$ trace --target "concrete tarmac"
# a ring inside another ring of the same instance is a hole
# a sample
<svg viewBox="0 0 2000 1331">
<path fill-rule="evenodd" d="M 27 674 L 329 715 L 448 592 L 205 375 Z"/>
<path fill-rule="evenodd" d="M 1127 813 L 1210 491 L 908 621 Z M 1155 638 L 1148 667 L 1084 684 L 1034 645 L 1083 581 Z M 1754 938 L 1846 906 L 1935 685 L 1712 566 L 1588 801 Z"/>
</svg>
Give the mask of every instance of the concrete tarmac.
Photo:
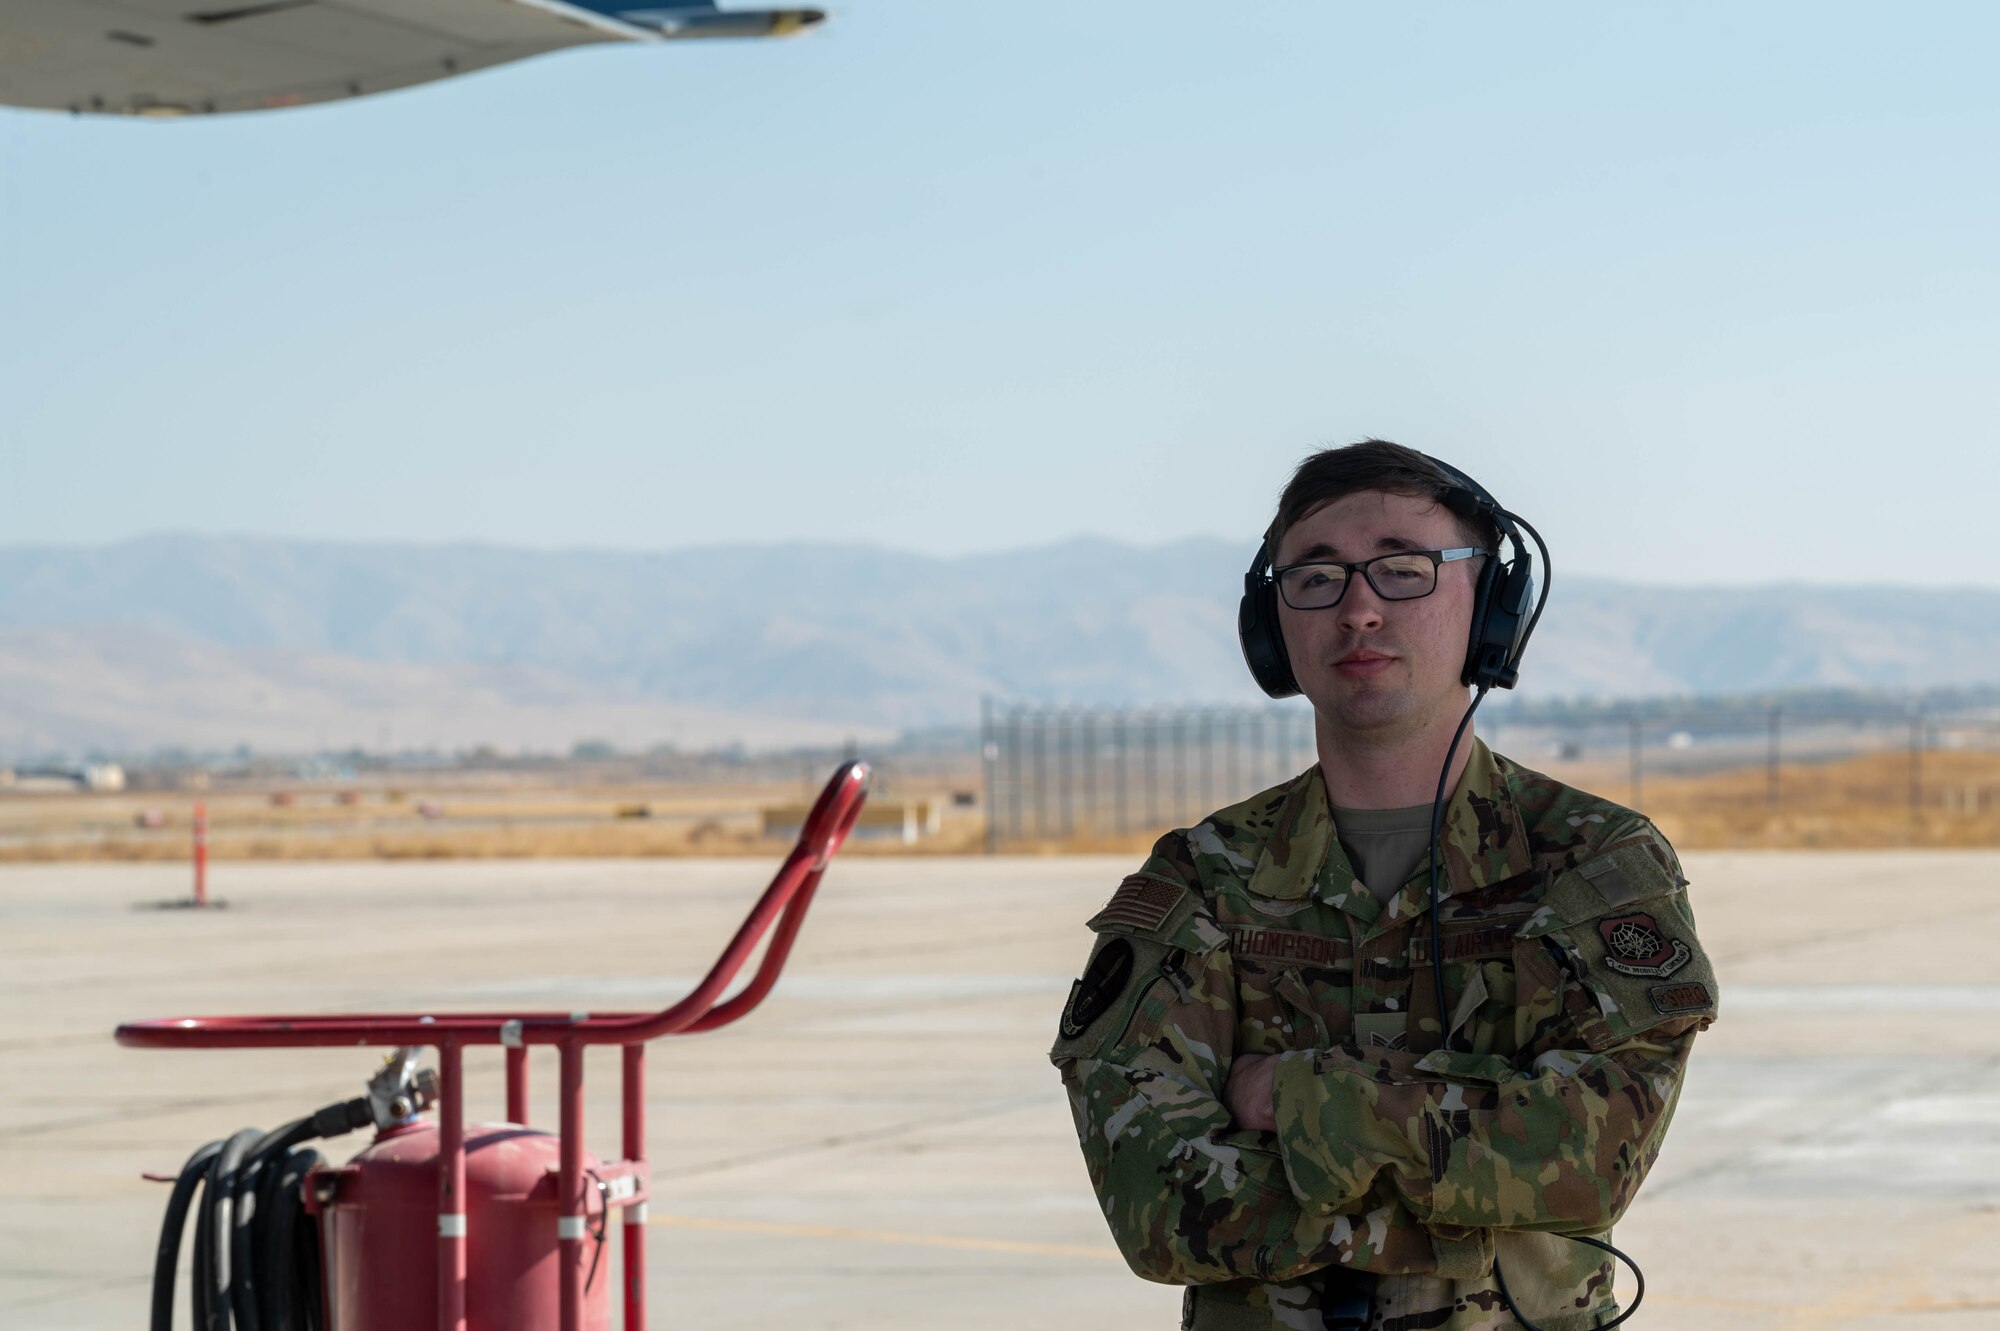
<svg viewBox="0 0 2000 1331">
<path fill-rule="evenodd" d="M 1179 1293 L 1131 1277 L 1114 1251 L 1088 1188 L 1056 1077 L 1044 1058 L 1061 1000 L 1089 945 L 1082 924 L 1131 865 L 1110 858 L 847 859 L 835 862 L 784 982 L 762 1009 L 731 1029 L 660 1042 L 649 1060 L 652 1326 L 734 1331 L 773 1328 L 1084 1330 L 1177 1326 Z M 268 1127 L 358 1090 L 380 1059 L 368 1049 L 181 1053 L 117 1049 L 110 1032 L 119 1020 L 233 1012 L 487 1009 L 636 1009 L 664 1006 L 703 971 L 776 861 L 221 864 L 211 886 L 227 910 L 144 910 L 189 889 L 180 866 L 13 866 L 0 869 L 0 1328 L 142 1326 L 164 1187 L 140 1180 L 142 1170 L 173 1172 L 196 1146 L 246 1125 Z M 2000 860 L 1992 851 L 1690 854 L 1693 901 L 1723 984 L 1723 1019 L 1701 1039 L 1666 1150 L 1617 1236 L 1647 1272 L 1641 1331 L 1723 1327 L 1805 1331 L 2000 1328 Z M 617 1145 L 616 1056 L 591 1057 L 590 1140 L 605 1155 Z M 502 1117 L 498 1051 L 467 1054 L 469 1117 Z M 553 1120 L 553 1055 L 536 1053 L 536 1113 Z"/>
</svg>

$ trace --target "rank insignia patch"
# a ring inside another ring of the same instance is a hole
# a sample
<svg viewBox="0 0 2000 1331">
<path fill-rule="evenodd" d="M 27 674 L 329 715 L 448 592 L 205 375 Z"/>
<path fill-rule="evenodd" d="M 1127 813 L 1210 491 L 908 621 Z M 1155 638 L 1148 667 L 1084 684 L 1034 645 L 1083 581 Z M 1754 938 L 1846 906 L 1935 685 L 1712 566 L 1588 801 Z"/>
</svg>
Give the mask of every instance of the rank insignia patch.
<svg viewBox="0 0 2000 1331">
<path fill-rule="evenodd" d="M 1408 1013 L 1360 1013 L 1353 1016 L 1353 1028 L 1358 1043 L 1365 1047 L 1398 1050 L 1408 1050 Z"/>
<path fill-rule="evenodd" d="M 1126 987 L 1133 969 L 1134 951 L 1132 944 L 1124 938 L 1113 938 L 1099 951 L 1081 978 L 1074 983 L 1059 1023 L 1060 1035 L 1066 1039 L 1078 1039 L 1112 1004 Z"/>
<path fill-rule="evenodd" d="M 1683 983 L 1674 985 L 1653 987 L 1648 992 L 1655 1010 L 1662 1015 L 1674 1015 L 1693 1012 L 1710 1012 L 1715 1006 L 1706 985 L 1698 983 Z"/>
<path fill-rule="evenodd" d="M 1649 914 L 1628 914 L 1599 921 L 1598 929 L 1606 947 L 1605 965 L 1620 973 L 1641 978 L 1665 978 L 1677 972 L 1692 960 L 1692 951 L 1684 941 L 1667 937 Z"/>
</svg>

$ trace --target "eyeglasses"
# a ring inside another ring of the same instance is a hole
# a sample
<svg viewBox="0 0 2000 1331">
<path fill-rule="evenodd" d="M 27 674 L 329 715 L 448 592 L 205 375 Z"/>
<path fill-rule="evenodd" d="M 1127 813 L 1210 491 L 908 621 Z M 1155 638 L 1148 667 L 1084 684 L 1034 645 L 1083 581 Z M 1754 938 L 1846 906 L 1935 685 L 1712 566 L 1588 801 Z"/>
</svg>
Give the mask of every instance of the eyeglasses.
<svg viewBox="0 0 2000 1331">
<path fill-rule="evenodd" d="M 1343 598 L 1352 574 L 1359 571 L 1379 597 L 1391 601 L 1423 598 L 1436 590 L 1438 565 L 1492 553 L 1482 548 L 1459 548 L 1443 550 L 1399 552 L 1356 562 L 1306 562 L 1275 568 L 1272 573 L 1285 603 L 1298 611 L 1333 607 Z"/>
</svg>

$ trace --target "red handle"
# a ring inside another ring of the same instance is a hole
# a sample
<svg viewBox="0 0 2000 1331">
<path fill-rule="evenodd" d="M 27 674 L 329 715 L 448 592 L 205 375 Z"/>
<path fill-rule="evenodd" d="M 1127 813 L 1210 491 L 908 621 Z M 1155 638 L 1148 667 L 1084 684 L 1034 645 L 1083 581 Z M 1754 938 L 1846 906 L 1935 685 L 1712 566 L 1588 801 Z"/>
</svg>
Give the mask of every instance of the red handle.
<svg viewBox="0 0 2000 1331">
<path fill-rule="evenodd" d="M 869 767 L 859 761 L 843 764 L 820 793 L 790 854 L 706 975 L 686 997 L 658 1013 L 611 1013 L 579 1018 L 566 1013 L 324 1014 L 198 1017 L 129 1023 L 116 1028 L 117 1043 L 132 1048 L 264 1048 L 346 1045 L 432 1045 L 447 1037 L 459 1044 L 631 1044 L 667 1035 L 716 1029 L 752 1011 L 775 986 L 827 866 L 851 831 L 865 802 Z M 741 992 L 723 1002 L 721 997 L 773 924 L 777 928 L 754 976 Z"/>
</svg>

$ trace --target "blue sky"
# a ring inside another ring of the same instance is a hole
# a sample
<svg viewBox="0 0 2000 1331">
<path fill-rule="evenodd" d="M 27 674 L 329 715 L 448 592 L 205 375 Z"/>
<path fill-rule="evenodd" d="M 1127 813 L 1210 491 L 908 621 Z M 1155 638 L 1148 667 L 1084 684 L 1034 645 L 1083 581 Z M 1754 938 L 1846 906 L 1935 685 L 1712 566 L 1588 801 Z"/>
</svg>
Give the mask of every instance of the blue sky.
<svg viewBox="0 0 2000 1331">
<path fill-rule="evenodd" d="M 983 5 L 852 0 L 822 29 L 788 42 L 590 49 L 335 107 L 151 124 L 0 111 L 0 542 L 93 542 L 164 530 L 645 548 L 810 537 L 964 554 L 1089 534 L 1145 543 L 1206 534 L 1253 542 L 1289 466 L 1311 447 L 1380 433 L 1457 461 L 1545 531 L 1562 571 L 1663 582 L 2000 582 L 1992 540 L 2000 417 L 2000 94 L 1990 70 L 2000 11 L 1983 5 L 1357 6 L 1314 3 Z"/>
</svg>

